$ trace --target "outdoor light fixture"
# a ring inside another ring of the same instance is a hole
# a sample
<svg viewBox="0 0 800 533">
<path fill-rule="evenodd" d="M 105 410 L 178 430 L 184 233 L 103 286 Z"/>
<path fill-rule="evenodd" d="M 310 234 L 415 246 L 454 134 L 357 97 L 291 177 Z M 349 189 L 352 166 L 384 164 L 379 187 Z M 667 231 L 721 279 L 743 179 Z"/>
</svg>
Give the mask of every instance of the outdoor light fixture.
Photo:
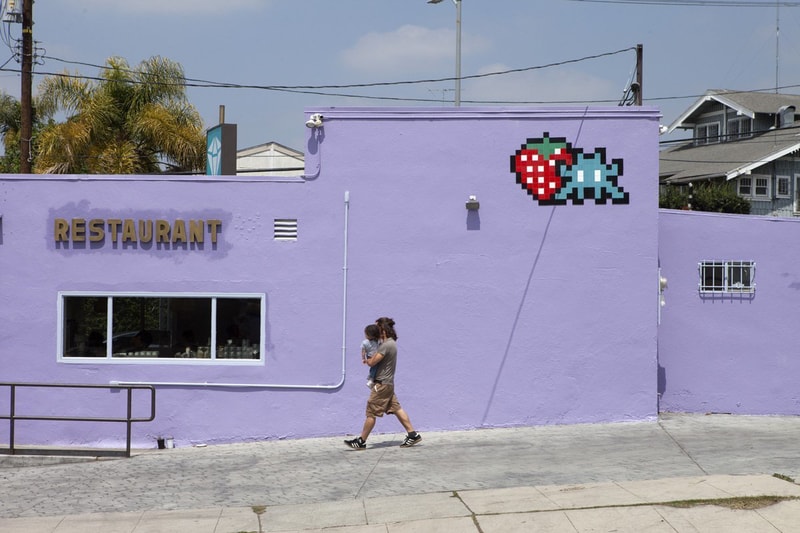
<svg viewBox="0 0 800 533">
<path fill-rule="evenodd" d="M 455 86 L 455 106 L 459 107 L 461 104 L 461 8 L 462 0 L 452 0 L 456 7 L 457 12 L 456 19 L 456 63 Z M 428 0 L 428 4 L 439 4 L 444 0 Z"/>
<path fill-rule="evenodd" d="M 466 209 L 470 211 L 475 211 L 479 210 L 480 204 L 475 195 L 470 195 L 466 203 Z"/>
<path fill-rule="evenodd" d="M 306 127 L 311 128 L 320 128 L 323 124 L 323 115 L 318 113 L 316 114 L 312 114 L 310 118 L 305 123 Z"/>
</svg>

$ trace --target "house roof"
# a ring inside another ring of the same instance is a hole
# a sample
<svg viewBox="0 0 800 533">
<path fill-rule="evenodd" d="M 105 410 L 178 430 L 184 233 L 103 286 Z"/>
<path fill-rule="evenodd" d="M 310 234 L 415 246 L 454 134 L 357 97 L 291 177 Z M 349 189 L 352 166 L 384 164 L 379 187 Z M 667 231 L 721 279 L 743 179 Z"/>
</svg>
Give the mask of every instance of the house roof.
<svg viewBox="0 0 800 533">
<path fill-rule="evenodd" d="M 790 126 L 773 130 L 741 140 L 696 146 L 692 145 L 683 145 L 660 152 L 659 175 L 663 183 L 683 183 L 696 180 L 718 178 L 732 179 L 743 174 L 747 174 L 770 162 L 800 150 L 800 121 L 796 121 Z"/>
<path fill-rule="evenodd" d="M 776 114 L 782 107 L 793 106 L 800 110 L 800 95 L 745 91 L 735 91 L 722 89 L 708 90 L 705 95 L 700 98 L 668 127 L 667 134 L 677 129 L 688 129 L 693 128 L 699 116 L 707 112 L 709 108 L 718 103 L 734 110 L 741 115 L 755 118 L 755 114 Z"/>
<path fill-rule="evenodd" d="M 284 176 L 299 176 L 304 173 L 304 153 L 273 141 L 242 149 L 237 151 L 237 175 L 248 175 L 252 176 L 263 175 L 272 175 L 279 173 Z"/>
<path fill-rule="evenodd" d="M 247 148 L 239 149 L 237 152 L 237 157 L 245 157 L 266 152 L 277 152 L 283 155 L 299 159 L 303 159 L 304 153 L 276 142 L 272 141 Z"/>
</svg>

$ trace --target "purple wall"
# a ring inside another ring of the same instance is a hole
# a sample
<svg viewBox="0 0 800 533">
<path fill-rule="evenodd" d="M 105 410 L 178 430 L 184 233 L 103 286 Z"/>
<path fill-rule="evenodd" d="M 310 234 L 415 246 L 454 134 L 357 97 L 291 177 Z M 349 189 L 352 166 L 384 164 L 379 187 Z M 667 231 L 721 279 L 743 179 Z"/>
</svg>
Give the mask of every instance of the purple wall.
<svg viewBox="0 0 800 533">
<path fill-rule="evenodd" d="M 158 386 L 157 420 L 134 426 L 134 446 L 151 447 L 157 436 L 174 436 L 176 445 L 356 433 L 363 422 L 366 371 L 357 352 L 364 326 L 383 314 L 396 318 L 399 339 L 398 395 L 419 431 L 488 427 L 649 419 L 656 416 L 657 254 L 657 112 L 651 108 L 501 109 L 322 108 L 324 129 L 310 134 L 305 157 L 311 179 L 295 181 L 251 178 L 75 176 L 0 176 L 0 287 L 3 297 L 0 320 L 1 380 L 70 383 L 146 382 L 221 383 L 227 386 Z M 189 364 L 182 360 L 154 363 L 63 362 L 56 359 L 58 291 L 206 293 L 262 293 L 266 295 L 266 357 L 263 364 Z M 629 204 L 540 205 L 515 182 L 509 159 L 526 139 L 544 136 L 563 137 L 587 153 L 606 147 L 608 161 L 622 158 L 625 168 L 617 183 L 629 194 Z M 217 247 L 152 249 L 106 245 L 92 249 L 59 248 L 52 243 L 54 218 L 221 219 L 222 227 Z M 17 443 L 118 445 L 124 437 L 123 425 L 20 423 Z M 77 401 L 45 389 L 21 404 L 38 414 L 53 402 L 71 405 Z M 300 233 L 297 242 L 273 241 L 273 220 L 296 217 Z M 85 414 L 101 413 L 122 395 L 105 391 L 76 409 Z M 377 432 L 401 431 L 394 418 L 378 421 Z M 469 195 L 478 196 L 480 211 L 470 214 L 464 207 Z M 313 388 L 252 387 L 256 384 L 309 385 Z M 6 389 L 0 388 L 0 408 L 7 412 Z M 0 423 L 0 442 L 7 442 L 7 429 Z"/>
<path fill-rule="evenodd" d="M 660 214 L 659 256 L 663 276 L 669 279 L 659 332 L 659 385 L 661 411 L 692 412 L 714 412 L 761 415 L 769 414 L 800 415 L 800 400 L 797 383 L 800 372 L 800 360 L 796 348 L 800 342 L 797 318 L 800 314 L 800 255 L 794 244 L 800 240 L 800 220 L 796 219 L 728 215 L 662 210 Z M 755 296 L 704 298 L 698 292 L 698 262 L 734 260 L 755 261 Z"/>
</svg>

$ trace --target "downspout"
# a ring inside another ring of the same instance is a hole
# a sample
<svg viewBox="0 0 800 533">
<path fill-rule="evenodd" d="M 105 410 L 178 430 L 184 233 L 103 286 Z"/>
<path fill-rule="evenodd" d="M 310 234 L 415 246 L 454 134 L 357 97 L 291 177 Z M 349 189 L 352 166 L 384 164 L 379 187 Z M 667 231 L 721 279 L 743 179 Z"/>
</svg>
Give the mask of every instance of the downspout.
<svg viewBox="0 0 800 533">
<path fill-rule="evenodd" d="M 342 314 L 342 356 L 341 378 L 338 383 L 331 385 L 291 384 L 245 383 L 190 382 L 164 382 L 142 381 L 110 381 L 109 384 L 113 386 L 124 385 L 148 385 L 166 387 L 201 387 L 234 388 L 281 389 L 306 390 L 336 390 L 343 386 L 346 376 L 346 335 L 347 313 L 347 288 L 348 254 L 349 191 L 344 192 L 344 238 L 343 261 Z"/>
</svg>

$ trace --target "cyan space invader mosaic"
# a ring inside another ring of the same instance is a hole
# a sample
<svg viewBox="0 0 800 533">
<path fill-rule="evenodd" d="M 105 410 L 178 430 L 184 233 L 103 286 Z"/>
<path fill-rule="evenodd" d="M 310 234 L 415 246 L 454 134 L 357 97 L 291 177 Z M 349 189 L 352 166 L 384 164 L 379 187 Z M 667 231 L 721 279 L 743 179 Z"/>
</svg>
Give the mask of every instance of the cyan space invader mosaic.
<svg viewBox="0 0 800 533">
<path fill-rule="evenodd" d="M 550 137 L 546 131 L 541 138 L 529 138 L 511 157 L 511 172 L 515 173 L 517 183 L 541 205 L 566 205 L 569 199 L 574 205 L 582 205 L 586 199 L 593 200 L 597 204 L 606 204 L 610 199 L 612 204 L 629 204 L 629 195 L 617 182 L 623 171 L 623 159 L 613 159 L 610 164 L 606 162 L 606 148 L 597 148 L 591 153 L 584 153 L 582 148 L 576 148 L 563 137 Z"/>
</svg>

